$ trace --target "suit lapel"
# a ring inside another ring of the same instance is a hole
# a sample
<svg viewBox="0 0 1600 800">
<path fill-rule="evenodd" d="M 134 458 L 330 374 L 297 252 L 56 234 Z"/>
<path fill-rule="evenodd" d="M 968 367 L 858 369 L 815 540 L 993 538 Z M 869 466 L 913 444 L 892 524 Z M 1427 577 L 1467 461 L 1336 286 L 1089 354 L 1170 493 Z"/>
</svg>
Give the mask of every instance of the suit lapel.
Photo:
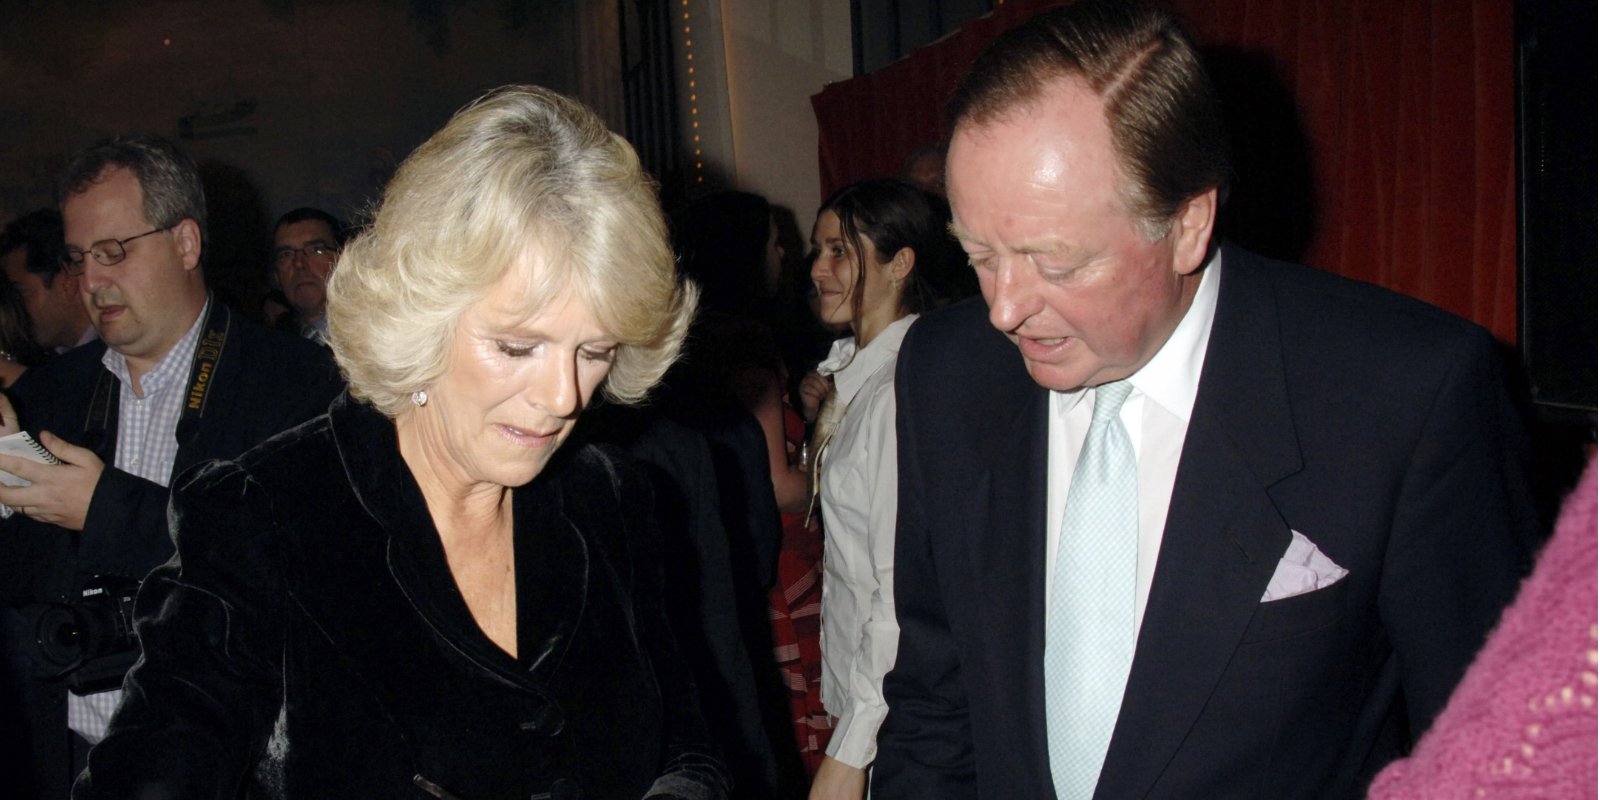
<svg viewBox="0 0 1600 800">
<path fill-rule="evenodd" d="M 1138 797 L 1148 793 L 1200 715 L 1229 661 L 1291 536 L 1269 493 L 1269 487 L 1301 468 L 1283 367 L 1276 312 L 1268 273 L 1248 254 L 1226 247 L 1217 310 L 1195 404 L 1180 461 L 1153 582 L 1122 707 L 1096 795 L 1107 797 Z"/>
<path fill-rule="evenodd" d="M 980 603 L 984 657 L 992 659 L 988 673 L 998 678 L 986 689 L 994 693 L 997 708 L 1010 710 L 1013 724 L 1022 726 L 1022 741 L 1042 743 L 1036 756 L 1041 774 L 1048 775 L 1047 751 L 1045 747 L 1043 674 L 1044 618 L 1045 509 L 1047 500 L 1048 392 L 1037 385 L 1019 366 L 1009 391 L 997 390 L 992 396 L 1019 398 L 1010 408 L 996 409 L 992 418 L 1000 422 L 985 439 L 984 470 L 978 477 L 973 498 L 981 504 L 966 527 L 973 531 L 971 559 L 977 567 L 975 588 L 985 596 Z"/>
</svg>

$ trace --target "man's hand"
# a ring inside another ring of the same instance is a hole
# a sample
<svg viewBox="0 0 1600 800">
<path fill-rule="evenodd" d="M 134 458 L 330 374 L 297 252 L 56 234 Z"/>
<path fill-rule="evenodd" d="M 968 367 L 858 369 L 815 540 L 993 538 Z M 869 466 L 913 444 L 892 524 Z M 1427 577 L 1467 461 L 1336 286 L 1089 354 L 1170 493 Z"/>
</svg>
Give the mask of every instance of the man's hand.
<svg viewBox="0 0 1600 800">
<path fill-rule="evenodd" d="M 862 800 L 866 793 L 867 772 L 863 769 L 849 766 L 831 757 L 825 757 L 814 778 L 809 796 L 809 800 Z"/>
<path fill-rule="evenodd" d="M 44 464 L 18 457 L 0 455 L 0 469 L 32 482 L 28 487 L 14 487 L 0 486 L 0 502 L 10 506 L 36 520 L 78 532 L 83 529 L 92 496 L 104 468 L 103 461 L 90 450 L 71 444 L 48 432 L 40 432 L 41 443 L 61 460 L 61 465 Z M 8 415 L 10 404 L 0 405 L 0 416 L 6 424 L 15 424 L 15 413 Z"/>
</svg>

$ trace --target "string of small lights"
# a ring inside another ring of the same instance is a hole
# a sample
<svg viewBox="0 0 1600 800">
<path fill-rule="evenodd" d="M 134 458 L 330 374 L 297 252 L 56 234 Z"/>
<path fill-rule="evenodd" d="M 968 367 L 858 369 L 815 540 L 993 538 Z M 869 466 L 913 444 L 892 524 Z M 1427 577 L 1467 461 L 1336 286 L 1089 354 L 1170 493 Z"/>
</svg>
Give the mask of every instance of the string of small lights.
<svg viewBox="0 0 1600 800">
<path fill-rule="evenodd" d="M 690 4 L 691 0 L 681 0 L 683 24 L 684 46 L 683 50 L 686 68 L 691 135 L 694 159 L 694 178 L 696 183 L 704 183 L 704 164 L 702 156 L 698 102 L 697 80 L 694 59 Z"/>
</svg>

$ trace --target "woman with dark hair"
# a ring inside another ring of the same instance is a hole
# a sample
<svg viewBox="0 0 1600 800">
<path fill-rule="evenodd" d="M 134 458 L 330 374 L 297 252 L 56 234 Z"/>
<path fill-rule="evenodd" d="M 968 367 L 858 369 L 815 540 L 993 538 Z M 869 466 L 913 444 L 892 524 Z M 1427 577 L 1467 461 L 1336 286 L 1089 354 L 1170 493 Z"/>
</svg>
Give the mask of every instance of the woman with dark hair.
<svg viewBox="0 0 1600 800">
<path fill-rule="evenodd" d="M 700 197 L 674 216 L 674 244 L 679 256 L 681 270 L 702 287 L 701 313 L 747 316 L 759 316 L 760 307 L 776 290 L 783 252 L 777 245 L 777 229 L 769 202 L 759 195 L 738 191 L 723 191 Z"/>
<path fill-rule="evenodd" d="M 803 511 L 809 492 L 805 473 L 794 469 L 785 456 L 783 402 L 786 379 L 776 338 L 763 317 L 777 288 L 783 255 L 769 203 L 757 194 L 726 190 L 700 198 L 674 217 L 674 243 L 681 273 L 701 288 L 701 304 L 680 366 L 667 376 L 664 399 L 678 415 L 702 426 L 725 423 L 730 411 L 749 411 L 760 425 L 765 439 L 775 498 L 780 511 Z"/>
<path fill-rule="evenodd" d="M 846 186 L 825 202 L 813 228 L 814 259 L 811 274 L 820 296 L 819 315 L 825 323 L 848 324 L 852 335 L 835 342 L 827 359 L 802 382 L 801 393 L 807 412 L 821 406 L 813 442 L 825 539 L 822 618 L 822 702 L 835 722 L 826 757 L 817 774 L 811 793 L 812 798 L 862 798 L 867 768 L 876 753 L 876 733 L 886 714 L 881 682 L 895 660 L 898 632 L 893 603 L 893 558 L 897 484 L 893 380 L 898 349 L 906 332 L 930 298 L 921 278 L 923 261 L 948 248 L 940 216 L 928 194 L 901 180 L 877 179 Z"/>
<path fill-rule="evenodd" d="M 793 455 L 803 437 L 789 441 L 786 416 L 793 413 L 784 399 L 787 376 L 770 315 L 783 256 L 770 204 L 757 194 L 724 190 L 701 197 L 673 216 L 673 234 L 681 273 L 701 288 L 701 302 L 679 363 L 669 372 L 653 406 L 704 435 L 709 447 L 732 582 L 731 610 L 739 622 L 737 637 L 748 662 L 750 691 L 739 692 L 745 663 L 722 662 L 714 675 L 701 674 L 701 681 L 729 690 L 704 692 L 711 701 L 726 698 L 734 702 L 707 709 L 735 771 L 735 796 L 788 797 L 804 791 L 806 778 L 795 732 L 797 714 L 786 696 L 788 657 L 793 651 L 783 609 L 772 604 L 772 590 L 786 568 L 790 523 L 801 523 L 810 494 L 808 473 L 796 467 Z M 667 588 L 704 599 L 707 588 L 693 580 Z M 725 640 L 730 631 L 706 631 L 713 641 Z"/>
</svg>

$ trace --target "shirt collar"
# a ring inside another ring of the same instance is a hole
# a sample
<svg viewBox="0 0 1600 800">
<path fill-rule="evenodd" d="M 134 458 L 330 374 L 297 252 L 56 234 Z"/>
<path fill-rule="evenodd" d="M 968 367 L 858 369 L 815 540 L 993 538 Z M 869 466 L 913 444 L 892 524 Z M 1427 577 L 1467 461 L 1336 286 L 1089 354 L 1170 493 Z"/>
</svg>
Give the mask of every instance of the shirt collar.
<svg viewBox="0 0 1600 800">
<path fill-rule="evenodd" d="M 1200 284 L 1189 307 L 1168 339 L 1151 359 L 1127 379 L 1141 394 L 1187 424 L 1190 420 L 1209 338 L 1215 316 L 1222 268 L 1221 248 L 1218 249 L 1202 268 Z M 1061 414 L 1071 409 L 1087 394 L 1083 388 L 1069 392 L 1052 392 L 1054 406 Z"/>
<path fill-rule="evenodd" d="M 828 357 L 817 366 L 820 374 L 834 376 L 839 403 L 848 403 L 872 375 L 885 364 L 893 361 L 910 326 L 917 319 L 917 315 L 911 314 L 893 322 L 877 335 L 867 346 L 859 351 L 853 337 L 845 337 L 834 342 Z"/>
<path fill-rule="evenodd" d="M 328 345 L 328 318 L 325 314 L 313 322 L 301 324 L 300 329 L 302 337 L 323 345 Z"/>
<path fill-rule="evenodd" d="M 91 324 L 87 324 L 82 334 L 74 344 L 66 346 L 58 346 L 54 348 L 55 354 L 63 354 L 71 350 L 91 342 L 99 338 L 97 329 Z"/>
<path fill-rule="evenodd" d="M 178 374 L 185 378 L 212 302 L 210 297 L 191 327 L 169 352 L 141 377 L 139 384 L 145 396 L 161 389 Z M 132 387 L 131 375 L 125 356 L 109 346 L 102 357 L 102 364 L 109 371 L 125 386 Z"/>
<path fill-rule="evenodd" d="M 1186 423 L 1190 420 L 1197 393 L 1200 376 L 1215 315 L 1221 275 L 1221 249 L 1219 248 L 1203 268 L 1200 285 L 1190 306 L 1168 340 L 1144 367 L 1130 377 L 1130 382 L 1149 399 Z"/>
</svg>

